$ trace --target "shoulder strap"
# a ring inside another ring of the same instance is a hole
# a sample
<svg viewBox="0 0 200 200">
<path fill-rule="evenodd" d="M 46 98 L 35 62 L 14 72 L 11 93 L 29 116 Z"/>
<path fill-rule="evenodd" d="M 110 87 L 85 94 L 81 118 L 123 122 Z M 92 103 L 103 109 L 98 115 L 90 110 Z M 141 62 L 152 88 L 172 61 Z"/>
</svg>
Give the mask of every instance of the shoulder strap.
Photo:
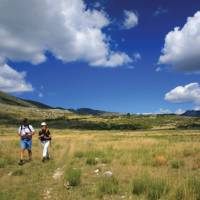
<svg viewBox="0 0 200 200">
<path fill-rule="evenodd" d="M 28 126 L 30 125 L 27 126 L 30 132 L 32 132 L 31 128 Z"/>
<path fill-rule="evenodd" d="M 22 131 L 22 124 L 20 127 L 20 135 Z"/>
</svg>

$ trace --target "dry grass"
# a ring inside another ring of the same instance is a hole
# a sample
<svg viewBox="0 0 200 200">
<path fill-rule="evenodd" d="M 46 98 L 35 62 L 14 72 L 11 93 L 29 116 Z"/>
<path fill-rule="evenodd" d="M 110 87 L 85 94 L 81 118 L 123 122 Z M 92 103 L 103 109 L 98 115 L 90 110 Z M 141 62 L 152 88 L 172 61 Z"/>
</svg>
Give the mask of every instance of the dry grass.
<svg viewBox="0 0 200 200">
<path fill-rule="evenodd" d="M 0 200 L 19 199 L 31 199 L 38 200 L 42 199 L 69 200 L 123 199 L 171 199 L 169 200 L 188 199 L 194 200 L 199 198 L 198 182 L 200 166 L 200 133 L 192 131 L 143 131 L 139 132 L 101 131 L 57 130 L 52 130 L 53 134 L 53 141 L 51 149 L 51 154 L 53 158 L 50 162 L 42 164 L 41 159 L 41 148 L 35 135 L 33 145 L 33 161 L 21 167 L 17 166 L 19 148 L 18 139 L 15 135 L 16 129 L 2 127 L 5 132 L 0 137 Z M 66 189 L 65 184 L 70 178 L 74 180 L 75 175 L 77 183 L 75 187 L 70 187 L 70 189 Z M 114 178 L 110 179 L 103 176 L 105 171 L 112 171 Z M 70 170 L 81 171 L 78 175 Z M 53 177 L 58 171 L 60 176 Z M 133 183 L 135 188 L 133 193 Z M 26 190 L 23 189 L 25 184 Z"/>
</svg>

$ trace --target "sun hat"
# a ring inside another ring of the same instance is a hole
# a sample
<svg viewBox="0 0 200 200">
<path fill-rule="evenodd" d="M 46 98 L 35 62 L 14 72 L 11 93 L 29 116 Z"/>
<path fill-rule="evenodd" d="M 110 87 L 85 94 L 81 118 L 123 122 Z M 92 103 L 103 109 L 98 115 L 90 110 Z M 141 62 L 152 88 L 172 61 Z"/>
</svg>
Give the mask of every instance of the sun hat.
<svg viewBox="0 0 200 200">
<path fill-rule="evenodd" d="M 41 125 L 42 126 L 47 126 L 47 123 L 46 122 L 42 122 Z"/>
</svg>

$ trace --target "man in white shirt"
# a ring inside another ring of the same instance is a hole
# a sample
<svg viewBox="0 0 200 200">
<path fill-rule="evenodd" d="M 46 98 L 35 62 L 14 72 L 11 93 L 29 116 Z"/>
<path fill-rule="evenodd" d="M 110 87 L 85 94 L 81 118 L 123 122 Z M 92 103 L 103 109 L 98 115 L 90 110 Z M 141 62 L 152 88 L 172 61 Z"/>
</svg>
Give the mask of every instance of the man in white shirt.
<svg viewBox="0 0 200 200">
<path fill-rule="evenodd" d="M 25 118 L 22 122 L 19 128 L 18 133 L 18 134 L 20 138 L 20 144 L 21 148 L 20 153 L 20 158 L 19 165 L 23 165 L 24 163 L 24 153 L 27 148 L 28 151 L 29 161 L 33 160 L 32 159 L 32 137 L 35 133 L 34 129 L 33 128 L 29 123 L 27 118 Z"/>
</svg>

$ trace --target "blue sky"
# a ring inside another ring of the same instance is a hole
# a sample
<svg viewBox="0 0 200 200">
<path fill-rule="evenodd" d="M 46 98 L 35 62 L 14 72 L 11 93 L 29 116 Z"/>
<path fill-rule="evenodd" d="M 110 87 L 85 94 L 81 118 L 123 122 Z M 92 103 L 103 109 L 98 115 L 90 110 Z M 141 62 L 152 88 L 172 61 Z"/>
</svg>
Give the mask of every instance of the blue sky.
<svg viewBox="0 0 200 200">
<path fill-rule="evenodd" d="M 200 109 L 200 88 L 199 84 L 200 56 L 200 22 L 200 2 L 196 0 L 186 1 L 153 0 L 149 1 L 139 0 L 110 0 L 88 1 L 76 0 L 71 5 L 69 0 L 58 0 L 58 5 L 40 5 L 40 1 L 35 1 L 32 6 L 39 13 L 35 20 L 34 13 L 18 13 L 22 7 L 8 3 L 0 8 L 7 12 L 0 15 L 0 35 L 5 32 L 4 45 L 0 45 L 0 81 L 0 89 L 23 98 L 36 100 L 54 106 L 62 106 L 66 108 L 75 108 L 86 107 L 110 111 L 138 113 L 154 113 L 181 112 L 188 109 Z M 42 11 L 45 7 L 49 6 L 49 10 L 56 8 L 54 17 L 58 20 L 42 20 L 50 14 L 43 15 Z M 63 22 L 65 18 L 61 18 L 57 13 L 66 10 L 67 22 Z M 69 14 L 67 6 L 71 6 L 77 12 L 82 12 L 80 16 L 75 11 Z M 93 43 L 92 37 L 87 37 L 91 33 L 97 34 Z M 70 35 L 71 27 L 72 26 L 74 35 Z M 65 6 L 61 8 L 62 2 L 67 2 Z M 84 5 L 79 11 L 79 4 Z M 4 17 L 10 13 L 14 16 Z M 112 55 L 118 56 L 114 60 Z M 79 39 L 73 37 L 77 34 Z M 61 23 L 67 23 L 66 27 Z M 180 27 L 177 31 L 174 27 Z M 92 15 L 92 11 L 97 12 Z M 164 53 L 161 52 L 164 47 Z M 29 5 L 23 4 L 24 7 Z M 192 18 L 187 21 L 188 17 Z"/>
</svg>

